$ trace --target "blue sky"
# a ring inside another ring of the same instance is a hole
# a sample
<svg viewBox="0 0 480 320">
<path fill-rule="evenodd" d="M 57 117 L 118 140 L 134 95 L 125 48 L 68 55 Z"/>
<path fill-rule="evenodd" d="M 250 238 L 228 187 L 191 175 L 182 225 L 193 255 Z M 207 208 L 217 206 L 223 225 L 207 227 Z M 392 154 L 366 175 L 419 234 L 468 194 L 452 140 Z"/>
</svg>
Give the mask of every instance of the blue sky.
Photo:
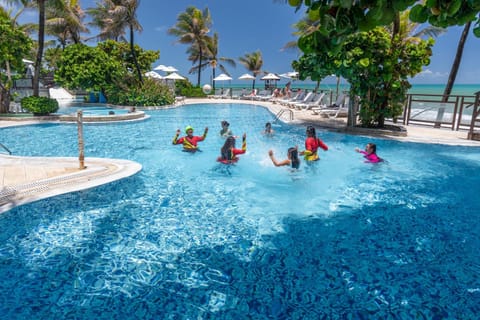
<svg viewBox="0 0 480 320">
<path fill-rule="evenodd" d="M 237 60 L 237 67 L 228 69 L 234 80 L 247 71 L 238 61 L 239 57 L 257 50 L 261 50 L 264 61 L 264 70 L 269 72 L 284 73 L 292 70 L 290 62 L 298 57 L 296 52 L 280 51 L 287 42 L 295 39 L 292 35 L 294 23 L 301 19 L 303 12 L 297 12 L 289 5 L 271 0 L 247 0 L 239 1 L 217 0 L 177 0 L 173 1 L 161 0 L 141 0 L 140 7 L 138 11 L 138 18 L 143 28 L 143 32 L 136 34 L 136 42 L 145 49 L 160 50 L 160 58 L 152 67 L 162 64 L 174 66 L 178 69 L 180 74 L 187 77 L 196 85 L 198 75 L 189 75 L 188 70 L 192 67 L 191 63 L 187 60 L 186 45 L 175 43 L 176 38 L 167 34 L 167 29 L 175 25 L 178 14 L 185 11 L 188 6 L 194 6 L 200 9 L 209 8 L 213 22 L 211 33 L 218 32 L 219 36 L 219 55 Z M 425 67 L 424 72 L 412 79 L 412 83 L 418 84 L 422 83 L 441 84 L 446 83 L 461 32 L 464 27 L 452 27 L 444 34 L 437 38 L 430 65 Z M 480 40 L 470 31 L 466 45 L 462 62 L 456 81 L 457 84 L 479 84 L 480 66 L 476 57 L 480 51 Z M 208 83 L 211 75 L 211 70 L 206 69 L 202 74 L 202 83 Z M 95 0 L 80 0 L 81 6 L 86 8 L 95 6 Z M 325 84 L 335 82 L 333 77 L 324 80 Z"/>
</svg>

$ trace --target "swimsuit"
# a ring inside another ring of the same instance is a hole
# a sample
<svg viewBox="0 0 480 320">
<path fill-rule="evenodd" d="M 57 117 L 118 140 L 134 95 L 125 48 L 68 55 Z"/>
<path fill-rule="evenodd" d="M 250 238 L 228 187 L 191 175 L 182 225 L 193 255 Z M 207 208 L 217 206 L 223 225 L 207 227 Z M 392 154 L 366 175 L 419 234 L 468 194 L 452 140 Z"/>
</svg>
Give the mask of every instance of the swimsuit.
<svg viewBox="0 0 480 320">
<path fill-rule="evenodd" d="M 317 151 L 319 147 L 326 151 L 328 150 L 328 146 L 323 143 L 319 138 L 313 137 L 308 137 L 305 142 L 304 160 L 309 161 L 314 161 L 319 160 L 319 155 L 318 157 Z"/>
<path fill-rule="evenodd" d="M 236 155 L 243 154 L 246 152 L 246 140 L 242 140 L 242 149 L 238 149 L 232 148 L 226 152 L 228 153 L 217 158 L 217 161 L 225 164 L 229 164 L 236 163 L 239 159 Z"/>
<path fill-rule="evenodd" d="M 383 161 L 383 160 L 374 153 L 369 154 L 365 151 L 362 150 L 359 152 L 363 154 L 365 159 L 366 159 L 366 162 L 375 163 L 377 163 Z"/>
<path fill-rule="evenodd" d="M 179 139 L 177 135 L 173 138 L 172 144 L 183 144 L 183 147 L 185 151 L 194 151 L 198 150 L 197 142 L 205 140 L 206 134 L 205 132 L 203 136 L 191 136 L 193 137 L 186 136 Z"/>
</svg>

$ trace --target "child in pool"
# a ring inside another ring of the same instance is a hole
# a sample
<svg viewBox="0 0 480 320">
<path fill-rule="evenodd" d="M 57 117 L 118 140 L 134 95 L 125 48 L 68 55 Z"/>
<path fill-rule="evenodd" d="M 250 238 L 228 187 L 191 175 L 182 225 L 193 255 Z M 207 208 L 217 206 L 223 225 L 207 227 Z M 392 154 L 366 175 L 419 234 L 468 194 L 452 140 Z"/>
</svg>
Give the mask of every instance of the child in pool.
<svg viewBox="0 0 480 320">
<path fill-rule="evenodd" d="M 298 156 L 298 148 L 296 147 L 292 147 L 288 149 L 287 154 L 287 159 L 284 160 L 280 162 L 275 159 L 274 155 L 273 150 L 269 150 L 268 154 L 272 162 L 275 166 L 290 166 L 294 169 L 298 169 L 300 165 L 300 160 Z"/>
<path fill-rule="evenodd" d="M 236 163 L 239 159 L 236 155 L 243 154 L 246 152 L 246 133 L 244 133 L 242 139 L 242 148 L 240 149 L 236 149 L 235 146 L 235 142 L 236 138 L 233 136 L 228 136 L 224 144 L 221 149 L 221 156 L 217 158 L 217 161 L 225 164 L 229 164 Z"/>
<path fill-rule="evenodd" d="M 365 150 L 362 150 L 358 148 L 355 149 L 355 151 L 364 155 L 364 158 L 367 160 L 364 162 L 375 163 L 381 162 L 384 160 L 376 155 L 376 145 L 373 143 L 368 143 L 365 148 Z"/>
<path fill-rule="evenodd" d="M 268 122 L 265 124 L 265 128 L 263 132 L 261 132 L 265 135 L 273 135 L 274 131 L 272 128 L 272 126 L 270 122 Z"/>
<path fill-rule="evenodd" d="M 233 134 L 229 127 L 230 124 L 225 120 L 224 119 L 221 123 L 222 130 L 221 128 L 220 132 L 220 136 L 225 138 L 229 136 L 233 136 Z"/>
</svg>

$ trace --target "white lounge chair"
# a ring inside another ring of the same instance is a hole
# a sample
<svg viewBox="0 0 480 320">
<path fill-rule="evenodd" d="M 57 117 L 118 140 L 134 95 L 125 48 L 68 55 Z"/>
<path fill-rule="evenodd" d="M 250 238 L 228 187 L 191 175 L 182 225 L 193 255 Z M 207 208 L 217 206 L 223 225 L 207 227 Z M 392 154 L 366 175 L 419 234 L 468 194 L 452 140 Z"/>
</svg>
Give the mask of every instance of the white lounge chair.
<svg viewBox="0 0 480 320">
<path fill-rule="evenodd" d="M 224 91 L 223 90 L 222 88 L 223 93 L 222 93 L 218 95 L 214 95 L 213 98 L 218 99 L 226 98 L 230 98 L 230 88 L 229 88 Z"/>
<path fill-rule="evenodd" d="M 312 110 L 314 115 L 316 115 L 320 113 L 322 109 L 323 110 L 329 109 L 333 110 L 337 110 L 337 108 L 341 108 L 344 107 L 346 98 L 346 95 L 344 94 L 340 94 L 337 98 L 337 99 L 332 105 L 326 106 L 327 105 L 323 106 L 313 107 L 310 109 Z"/>
<path fill-rule="evenodd" d="M 290 103 L 287 105 L 291 108 L 296 109 L 296 105 L 300 103 L 306 103 L 310 101 L 313 97 L 314 93 L 312 92 L 308 92 L 301 101 L 297 102 Z"/>
<path fill-rule="evenodd" d="M 298 92 L 291 98 L 278 99 L 278 103 L 284 106 L 288 106 L 289 103 L 300 102 L 304 99 L 305 93 L 304 91 L 299 91 L 301 92 L 296 91 Z"/>
<path fill-rule="evenodd" d="M 316 107 L 321 108 L 322 108 L 322 103 L 325 93 L 319 93 L 321 94 L 316 94 L 313 99 L 309 102 L 303 103 L 298 103 L 295 105 L 297 110 L 309 110 Z M 326 106 L 324 105 L 323 105 L 324 108 Z"/>
</svg>

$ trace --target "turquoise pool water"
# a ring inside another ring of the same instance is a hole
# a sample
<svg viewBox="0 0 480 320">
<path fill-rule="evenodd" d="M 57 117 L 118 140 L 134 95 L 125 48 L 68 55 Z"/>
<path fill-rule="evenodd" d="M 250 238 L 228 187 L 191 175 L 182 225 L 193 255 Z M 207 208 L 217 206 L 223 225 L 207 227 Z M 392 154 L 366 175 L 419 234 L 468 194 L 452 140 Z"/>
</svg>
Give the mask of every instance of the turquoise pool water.
<svg viewBox="0 0 480 320">
<path fill-rule="evenodd" d="M 234 104 L 229 105 L 196 105 L 173 109 L 149 112 L 150 118 L 143 122 L 86 125 L 84 129 L 86 157 L 124 158 L 142 163 L 144 169 L 135 176 L 100 187 L 40 201 L 19 207 L 0 215 L 0 314 L 9 319 L 41 318 L 112 319 L 476 319 L 480 313 L 479 186 L 480 148 L 418 144 L 316 131 L 331 150 L 321 153 L 322 160 L 309 167 L 302 162 L 299 172 L 273 167 L 266 153 L 273 148 L 277 157 L 283 159 L 289 146 L 304 144 L 305 127 L 274 124 L 275 135 L 271 138 L 261 135 L 264 124 L 274 118 L 265 108 Z M 67 123 L 0 129 L 1 140 L 15 155 L 36 156 L 77 156 L 76 127 Z M 247 133 L 248 151 L 235 166 L 224 166 L 215 161 L 224 140 L 218 136 L 220 121 L 229 120 L 234 134 Z M 191 125 L 199 135 L 207 125 L 210 129 L 207 139 L 200 143 L 202 152 L 190 154 L 170 144 L 176 129 Z M 379 165 L 366 164 L 353 148 L 364 146 L 368 141 L 378 144 L 378 154 L 388 161 Z"/>
<path fill-rule="evenodd" d="M 124 109 L 114 108 L 104 105 L 98 105 L 72 104 L 70 105 L 60 105 L 58 111 L 55 113 L 60 114 L 76 114 L 78 110 L 82 110 L 84 116 L 100 116 L 109 115 L 110 112 L 114 112 L 114 114 L 124 114 L 128 113 L 128 109 Z"/>
</svg>

